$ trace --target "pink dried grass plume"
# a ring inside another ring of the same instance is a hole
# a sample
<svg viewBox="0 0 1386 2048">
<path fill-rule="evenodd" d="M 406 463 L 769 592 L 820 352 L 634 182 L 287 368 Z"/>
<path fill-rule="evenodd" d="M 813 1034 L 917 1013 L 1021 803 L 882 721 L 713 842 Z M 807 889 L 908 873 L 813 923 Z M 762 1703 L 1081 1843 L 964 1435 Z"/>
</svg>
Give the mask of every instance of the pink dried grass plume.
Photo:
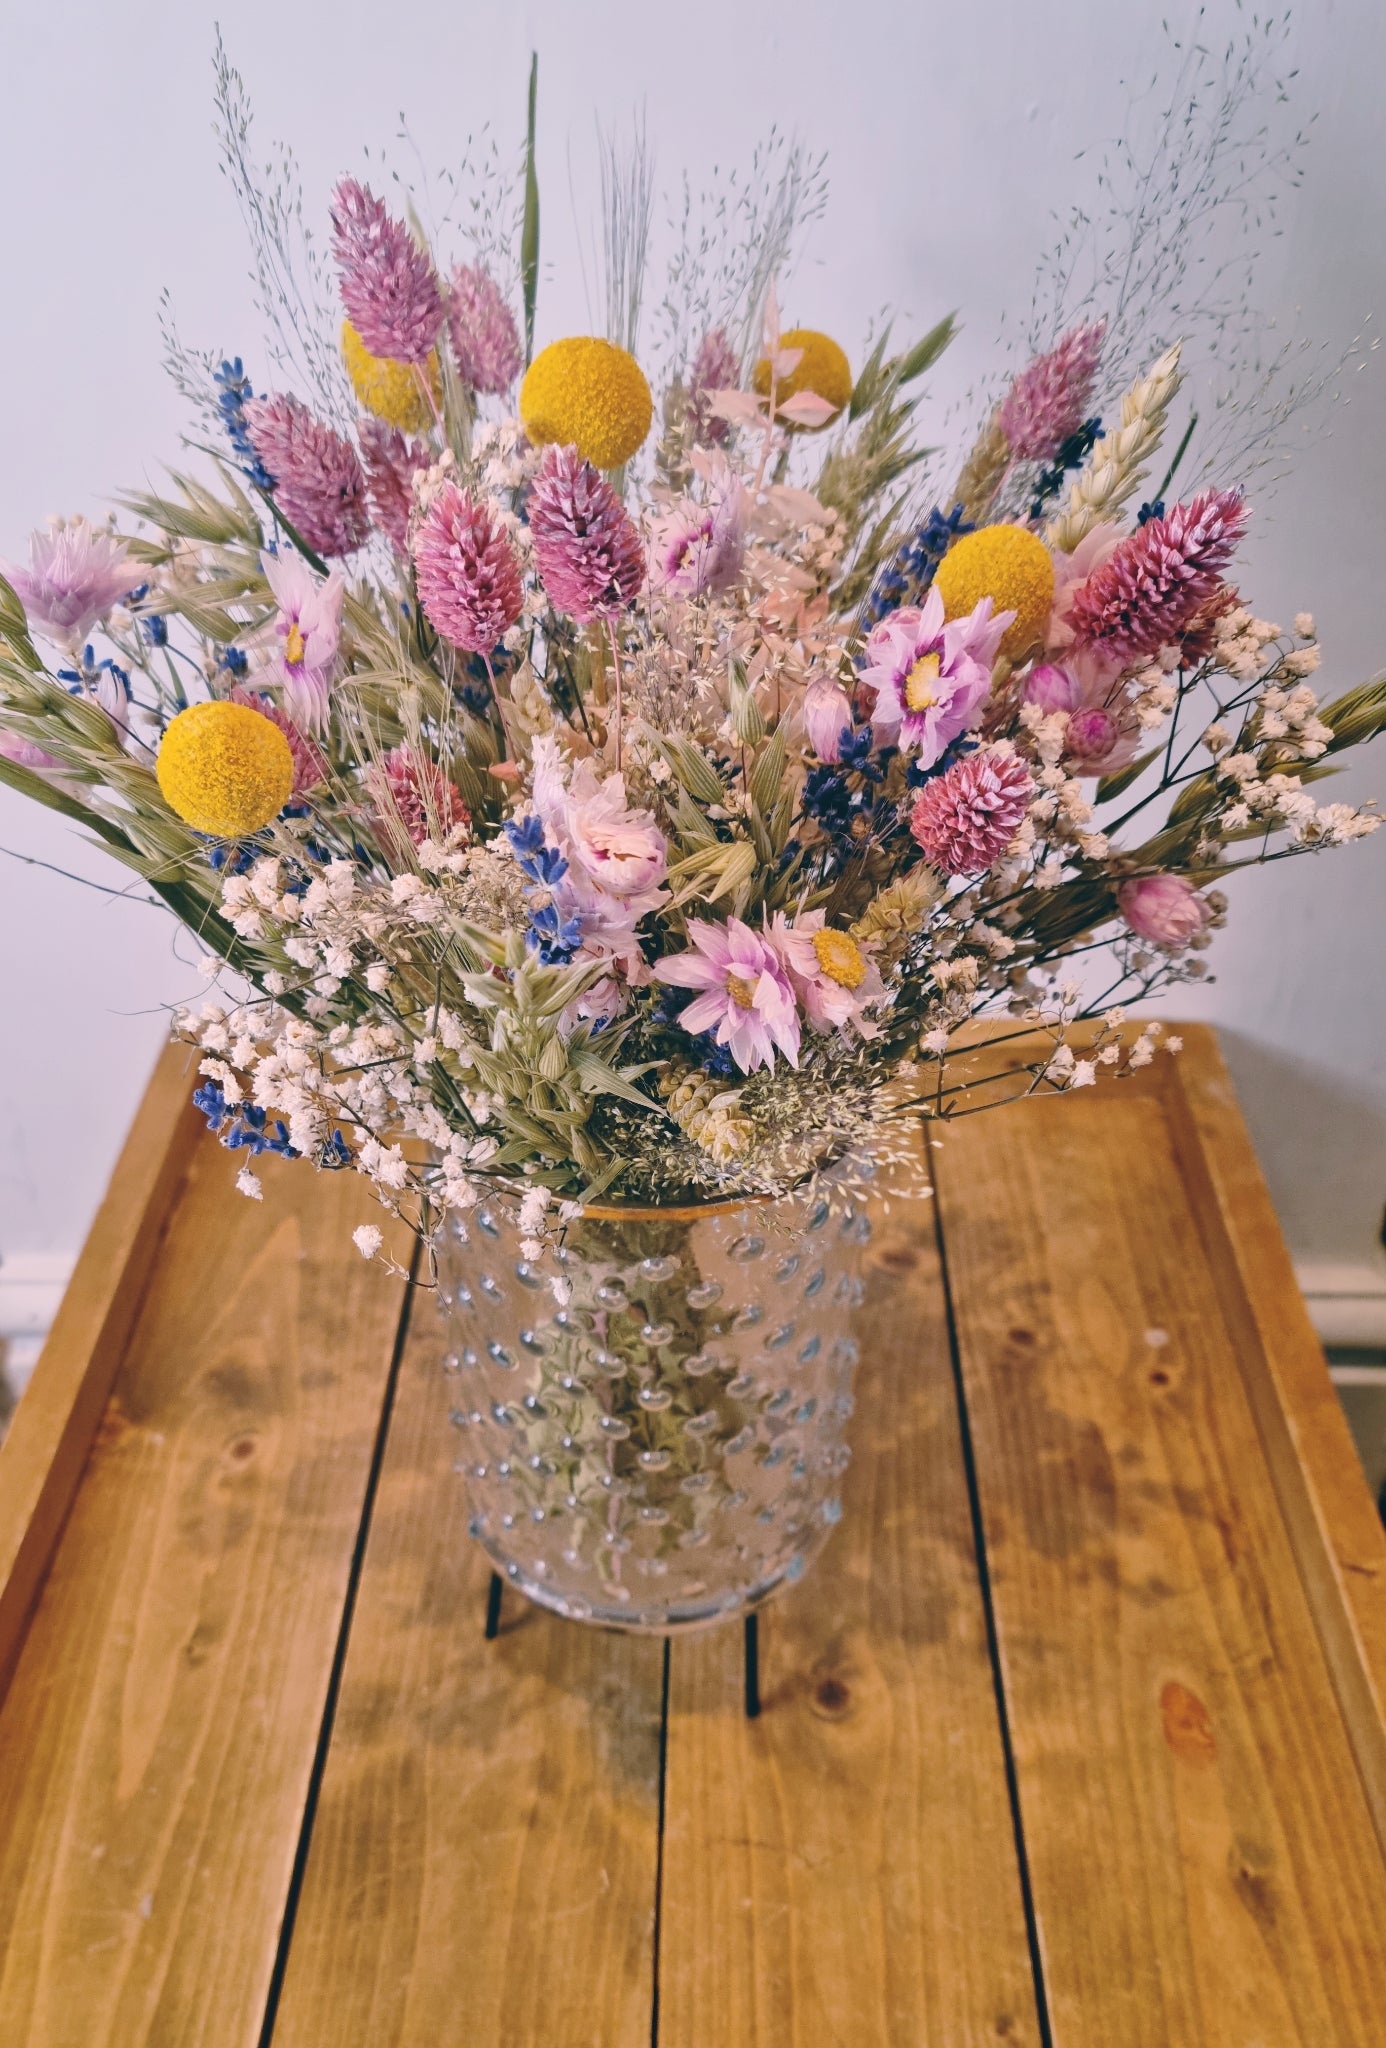
<svg viewBox="0 0 1386 2048">
<path fill-rule="evenodd" d="M 549 446 L 529 495 L 528 514 L 538 572 L 554 606 L 582 624 L 614 618 L 634 600 L 646 580 L 644 554 L 639 534 L 614 491 L 598 471 L 571 446 Z"/>
<path fill-rule="evenodd" d="M 1124 666 L 1155 654 L 1161 647 L 1177 640 L 1183 629 L 1202 613 L 1221 588 L 1224 572 L 1244 532 L 1248 515 L 1239 490 L 1209 490 L 1197 494 L 1187 505 L 1176 505 L 1162 518 L 1153 518 L 1119 545 L 1074 595 L 1069 616 L 1076 648 L 1095 647 Z"/>
<path fill-rule="evenodd" d="M 370 533 L 365 474 L 354 446 L 314 417 L 300 401 L 290 395 L 247 401 L 243 411 L 254 452 L 274 480 L 274 499 L 284 518 L 313 550 L 323 556 L 347 555 L 363 545 Z"/>
<path fill-rule="evenodd" d="M 330 764 L 311 738 L 304 733 L 288 714 L 265 695 L 239 685 L 231 693 L 231 701 L 256 711 L 276 725 L 286 738 L 292 755 L 294 776 L 291 795 L 296 798 L 326 782 Z"/>
<path fill-rule="evenodd" d="M 930 863 L 947 875 L 971 877 L 985 873 L 1005 854 L 1025 816 L 1035 786 L 1023 761 L 1010 752 L 982 751 L 965 756 L 943 774 L 930 780 L 918 794 L 910 820 L 910 832 Z"/>
<path fill-rule="evenodd" d="M 406 224 L 393 219 L 381 202 L 355 179 L 343 178 L 335 188 L 331 209 L 333 255 L 340 269 L 339 288 L 349 318 L 369 353 L 392 360 L 422 366 L 437 340 L 443 321 L 443 300 L 430 258 L 418 248 Z"/>
<path fill-rule="evenodd" d="M 1105 319 L 1069 330 L 1052 350 L 1032 361 L 1013 381 L 1001 406 L 999 424 L 1013 454 L 1020 459 L 1051 462 L 1064 442 L 1085 423 L 1106 326 Z"/>
<path fill-rule="evenodd" d="M 715 327 L 703 336 L 693 360 L 689 375 L 688 417 L 692 441 L 705 445 L 717 445 L 725 441 L 729 432 L 729 421 L 713 412 L 711 402 L 713 393 L 737 387 L 739 379 L 739 361 L 723 327 Z"/>
<path fill-rule="evenodd" d="M 366 771 L 366 783 L 377 822 L 388 838 L 397 838 L 400 830 L 415 848 L 430 838 L 440 843 L 459 827 L 465 828 L 464 838 L 470 838 L 471 812 L 457 789 L 435 762 L 405 743 L 389 751 Z"/>
<path fill-rule="evenodd" d="M 452 271 L 448 296 L 448 327 L 454 355 L 464 382 L 480 395 L 499 395 L 509 390 L 521 368 L 523 357 L 516 321 L 496 282 L 483 265 L 459 265 Z"/>
<path fill-rule="evenodd" d="M 514 550 L 494 508 L 449 482 L 442 485 L 416 529 L 413 550 L 419 599 L 432 625 L 448 642 L 469 653 L 489 654 L 521 614 L 523 598 L 520 571 Z"/>
<path fill-rule="evenodd" d="M 424 444 L 406 438 L 398 429 L 370 416 L 362 416 L 358 430 L 372 520 L 400 554 L 407 554 L 409 527 L 414 501 L 414 478 L 430 466 L 431 457 Z"/>
</svg>

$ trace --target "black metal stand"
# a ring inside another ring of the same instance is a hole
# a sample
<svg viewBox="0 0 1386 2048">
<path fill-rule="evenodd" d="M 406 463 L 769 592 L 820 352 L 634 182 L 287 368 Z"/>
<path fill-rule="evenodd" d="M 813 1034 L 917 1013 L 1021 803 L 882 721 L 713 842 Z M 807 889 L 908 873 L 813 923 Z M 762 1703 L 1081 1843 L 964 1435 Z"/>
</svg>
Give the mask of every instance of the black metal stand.
<svg viewBox="0 0 1386 2048">
<path fill-rule="evenodd" d="M 747 1718 L 756 1718 L 761 1714 L 758 1614 L 753 1612 L 746 1616 L 744 1624 L 744 1710 Z M 493 1570 L 488 1585 L 484 1636 L 488 1641 L 496 1639 L 499 1630 L 503 1584 L 501 1576 Z"/>
</svg>

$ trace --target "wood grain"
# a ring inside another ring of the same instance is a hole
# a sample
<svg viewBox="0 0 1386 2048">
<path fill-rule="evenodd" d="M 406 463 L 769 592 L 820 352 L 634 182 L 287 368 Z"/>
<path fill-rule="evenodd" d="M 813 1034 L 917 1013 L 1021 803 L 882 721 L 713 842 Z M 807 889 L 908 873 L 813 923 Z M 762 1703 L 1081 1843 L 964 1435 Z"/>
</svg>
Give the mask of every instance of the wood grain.
<svg viewBox="0 0 1386 2048">
<path fill-rule="evenodd" d="M 673 1644 L 668 1732 L 659 2040 L 669 2048 L 981 2048 L 1026 2048 L 1040 2039 L 962 1456 L 944 1307 L 929 1207 L 911 1203 L 877 1226 L 843 1521 L 808 1581 L 763 1615 L 762 1718 L 742 1717 L 739 1631 Z"/>
<path fill-rule="evenodd" d="M 482 1638 L 489 1564 L 468 1533 L 436 1312 L 420 1298 L 411 1320 L 274 2042 L 276 2048 L 649 2048 L 663 1682 L 663 1644 L 566 1623 L 507 1595 L 499 1639 Z"/>
<path fill-rule="evenodd" d="M 949 1131 L 937 1161 L 1027 1847 L 1056 2041 L 1069 2048 L 1258 2043 L 1258 2048 L 1378 2048 L 1386 2009 L 1386 1870 L 1263 1448 L 1160 1090 L 1122 1087 L 980 1117 Z"/>
<path fill-rule="evenodd" d="M 208 1138 L 196 1148 L 83 1479 L 0 1715 L 0 2042 L 25 2048 L 256 2048 L 400 1310 L 401 1287 L 351 1252 L 348 1232 L 373 1206 L 357 1180 L 268 1162 L 261 1205 L 233 1193 L 234 1162 Z"/>
<path fill-rule="evenodd" d="M 171 1045 L 161 1054 L 25 1394 L 0 1448 L 0 1699 L 8 1681 L 40 1586 L 72 1502 L 202 1120 L 192 1107 L 189 1048 Z"/>
</svg>

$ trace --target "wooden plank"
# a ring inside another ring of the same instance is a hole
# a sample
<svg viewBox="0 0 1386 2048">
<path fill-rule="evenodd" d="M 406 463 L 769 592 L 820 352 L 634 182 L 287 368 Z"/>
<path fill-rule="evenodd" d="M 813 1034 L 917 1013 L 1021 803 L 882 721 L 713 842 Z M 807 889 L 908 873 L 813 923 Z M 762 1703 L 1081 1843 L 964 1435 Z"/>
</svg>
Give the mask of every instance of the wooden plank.
<svg viewBox="0 0 1386 2048">
<path fill-rule="evenodd" d="M 452 1469 L 459 1441 L 447 1422 L 451 1384 L 439 1367 L 444 1343 L 433 1308 L 420 1297 L 411 1320 L 274 2040 L 275 2048 L 595 2048 L 649 2048 L 653 1983 L 653 1927 L 658 1847 L 663 1644 L 566 1623 L 507 1594 L 498 1640 L 482 1638 L 489 1563 L 468 1534 L 463 1484 Z"/>
<path fill-rule="evenodd" d="M 955 1126 L 936 1155 L 1025 1835 L 1055 2038 L 1065 2048 L 1165 2048 L 1172 2042 L 1377 2048 L 1386 2006 L 1386 1870 L 1219 1298 L 1219 1274 L 1204 1252 L 1161 1089 L 1121 1085 L 1062 1100 L 1034 1101 Z"/>
<path fill-rule="evenodd" d="M 1386 1529 L 1359 1466 L 1343 1409 L 1334 1390 L 1214 1033 L 1206 1026 L 1184 1027 L 1185 1053 L 1163 1066 L 1171 1081 L 1170 1121 L 1182 1173 L 1198 1223 L 1204 1254 L 1213 1269 L 1266 1454 L 1383 1847 L 1386 1852 Z"/>
<path fill-rule="evenodd" d="M 359 1180 L 267 1162 L 262 1204 L 234 1192 L 234 1162 L 208 1138 L 198 1145 L 0 1717 L 0 2039 L 7 2048 L 256 2048 L 400 1313 L 401 1285 L 356 1256 L 348 1233 L 374 1209 Z"/>
<path fill-rule="evenodd" d="M 161 1054 L 38 1362 L 0 1449 L 0 1699 L 9 1679 L 43 1578 L 72 1501 L 202 1119 L 191 1106 L 190 1049 L 170 1044 Z"/>
<path fill-rule="evenodd" d="M 1040 2038 L 973 1537 L 930 1204 L 899 1204 L 876 1232 L 843 1521 L 808 1581 L 763 1615 L 762 1718 L 743 1718 L 739 1631 L 673 1645 L 667 1751 L 659 2038 L 669 2048 L 882 2048 L 882 2044 L 1027 2048 Z"/>
</svg>

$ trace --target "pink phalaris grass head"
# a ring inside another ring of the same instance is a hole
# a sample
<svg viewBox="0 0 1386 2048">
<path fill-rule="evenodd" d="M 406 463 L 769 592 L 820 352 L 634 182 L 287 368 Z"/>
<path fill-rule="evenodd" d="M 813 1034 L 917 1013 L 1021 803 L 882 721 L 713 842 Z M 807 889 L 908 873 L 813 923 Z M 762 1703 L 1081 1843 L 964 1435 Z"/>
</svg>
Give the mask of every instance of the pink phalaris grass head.
<svg viewBox="0 0 1386 2048">
<path fill-rule="evenodd" d="M 80 644 L 98 621 L 146 577 L 140 565 L 129 557 L 125 544 L 106 531 L 91 526 L 83 517 L 56 521 L 29 536 L 29 566 L 0 565 L 23 606 L 30 626 L 68 647 Z"/>
<path fill-rule="evenodd" d="M 443 321 L 443 300 L 430 258 L 419 249 L 405 223 L 394 220 L 380 201 L 353 178 L 343 178 L 334 191 L 331 209 L 333 254 L 340 270 L 339 287 L 348 316 L 369 353 L 395 361 L 423 366 L 437 340 Z"/>
<path fill-rule="evenodd" d="M 405 743 L 389 751 L 366 771 L 366 784 L 377 823 L 388 838 L 397 838 L 402 830 L 409 843 L 417 847 L 430 838 L 440 844 L 461 827 L 463 840 L 470 836 L 471 814 L 455 785 L 445 775 L 437 763 Z"/>
<path fill-rule="evenodd" d="M 634 600 L 646 580 L 644 554 L 639 534 L 612 488 L 595 468 L 571 446 L 549 446 L 531 490 L 527 508 L 537 567 L 544 586 L 554 606 L 580 623 L 613 618 Z"/>
<path fill-rule="evenodd" d="M 396 428 L 376 418 L 363 416 L 357 425 L 371 514 L 374 522 L 400 554 L 407 554 L 409 525 L 414 503 L 413 490 L 415 477 L 429 466 L 432 458 L 423 444 L 408 439 Z"/>
<path fill-rule="evenodd" d="M 730 422 L 712 412 L 711 395 L 718 390 L 735 388 L 739 380 L 739 362 L 723 327 L 715 327 L 704 335 L 695 354 L 689 375 L 689 421 L 693 441 L 706 445 L 718 445 L 727 438 Z"/>
<path fill-rule="evenodd" d="M 413 551 L 419 600 L 433 627 L 451 644 L 469 653 L 489 654 L 520 615 L 523 596 L 519 567 L 513 547 L 491 504 L 477 500 L 450 481 L 443 483 L 414 532 Z"/>
<path fill-rule="evenodd" d="M 327 780 L 329 768 L 326 758 L 311 738 L 306 735 L 288 714 L 266 696 L 240 685 L 231 692 L 231 701 L 257 711 L 277 726 L 288 742 L 293 762 L 292 796 L 296 798 L 317 787 Z"/>
<path fill-rule="evenodd" d="M 1106 324 L 1101 320 L 1069 330 L 1052 350 L 1034 360 L 1013 380 L 1000 409 L 1000 427 L 1015 457 L 1050 463 L 1064 442 L 1084 424 L 1090 402 Z"/>
<path fill-rule="evenodd" d="M 496 282 L 484 266 L 458 265 L 452 272 L 448 295 L 448 327 L 453 350 L 462 379 L 479 395 L 497 395 L 509 391 L 524 361 L 516 321 Z"/>
<path fill-rule="evenodd" d="M 945 772 L 927 782 L 915 801 L 910 821 L 911 834 L 929 862 L 944 874 L 973 877 L 984 873 L 1008 850 L 1034 793 L 1034 784 L 1025 763 L 1012 752 L 992 749 L 966 755 Z"/>
<path fill-rule="evenodd" d="M 1239 490 L 1200 491 L 1187 505 L 1176 505 L 1163 517 L 1153 518 L 1124 540 L 1074 595 L 1069 616 L 1075 646 L 1095 648 L 1124 665 L 1146 658 L 1176 639 L 1219 591 L 1226 568 L 1244 531 L 1248 514 Z"/>
<path fill-rule="evenodd" d="M 1117 902 L 1122 916 L 1132 933 L 1161 947 L 1173 950 L 1185 948 L 1213 917 L 1212 908 L 1185 877 L 1168 873 L 1135 877 L 1120 885 Z"/>
<path fill-rule="evenodd" d="M 273 496 L 284 517 L 310 547 L 323 556 L 347 555 L 363 545 L 370 532 L 364 471 L 354 446 L 314 417 L 300 401 L 290 395 L 247 401 L 243 412 L 254 452 L 274 480 Z"/>
</svg>

